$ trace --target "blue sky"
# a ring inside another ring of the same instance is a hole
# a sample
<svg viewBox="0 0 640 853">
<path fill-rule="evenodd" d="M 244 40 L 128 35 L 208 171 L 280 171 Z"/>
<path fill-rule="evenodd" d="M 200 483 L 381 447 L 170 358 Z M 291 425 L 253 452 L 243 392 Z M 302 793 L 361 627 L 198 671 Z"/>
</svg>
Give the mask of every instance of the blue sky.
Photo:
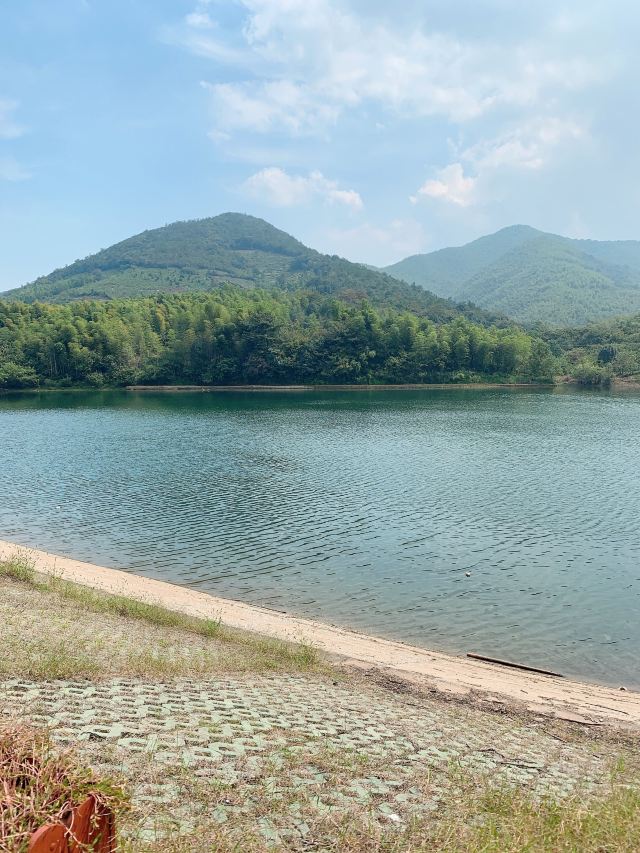
<svg viewBox="0 0 640 853">
<path fill-rule="evenodd" d="M 318 249 L 382 266 L 409 254 L 461 243 L 509 224 L 522 223 L 572 236 L 611 239 L 640 239 L 640 164 L 638 90 L 640 79 L 640 4 L 626 0 L 542 0 L 526 4 L 518 0 L 179 0 L 2 0 L 0 7 L 0 290 L 18 285 L 144 229 L 175 221 L 237 210 L 261 216 Z"/>
</svg>

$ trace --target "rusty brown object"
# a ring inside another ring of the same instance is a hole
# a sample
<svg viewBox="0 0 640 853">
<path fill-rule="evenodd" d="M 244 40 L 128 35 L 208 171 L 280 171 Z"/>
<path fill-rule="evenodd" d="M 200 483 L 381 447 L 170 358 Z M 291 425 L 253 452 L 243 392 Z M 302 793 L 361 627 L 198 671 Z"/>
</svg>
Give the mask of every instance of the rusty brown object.
<svg viewBox="0 0 640 853">
<path fill-rule="evenodd" d="M 90 795 L 80 806 L 72 810 L 61 824 L 53 824 L 42 827 L 31 836 L 27 853 L 79 853 L 89 850 L 93 853 L 115 853 L 116 848 L 115 825 L 114 815 L 111 811 L 98 806 L 94 797 Z"/>
<path fill-rule="evenodd" d="M 59 824 L 57 825 L 51 825 L 42 827 L 34 833 L 31 837 L 28 849 L 29 853 L 61 853 L 68 850 L 67 839 L 67 828 Z"/>
</svg>

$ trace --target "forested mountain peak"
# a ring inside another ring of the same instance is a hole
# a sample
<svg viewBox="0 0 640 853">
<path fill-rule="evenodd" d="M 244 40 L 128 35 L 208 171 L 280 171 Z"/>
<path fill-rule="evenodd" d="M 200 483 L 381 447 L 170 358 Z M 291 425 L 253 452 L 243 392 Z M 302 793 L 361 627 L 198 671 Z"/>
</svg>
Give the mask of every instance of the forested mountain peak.
<svg viewBox="0 0 640 853">
<path fill-rule="evenodd" d="M 219 250 L 243 251 L 252 250 L 279 253 L 293 257 L 305 254 L 308 250 L 301 242 L 262 219 L 247 214 L 228 212 L 217 216 L 194 220 L 179 221 L 158 228 L 145 231 L 93 256 L 98 261 L 111 255 L 125 257 L 142 264 L 149 260 L 157 261 L 163 259 L 175 266 L 187 265 L 209 269 L 216 260 Z"/>
<path fill-rule="evenodd" d="M 603 241 L 571 239 L 538 230 L 525 225 L 514 225 L 462 246 L 410 257 L 386 268 L 387 272 L 408 282 L 423 286 L 442 296 L 461 301 L 468 300 L 489 310 L 501 312 L 521 322 L 542 322 L 554 325 L 581 324 L 608 317 L 640 311 L 640 241 Z"/>
<path fill-rule="evenodd" d="M 460 307 L 421 288 L 398 280 L 381 271 L 334 256 L 322 255 L 262 219 L 239 213 L 226 213 L 210 218 L 177 222 L 133 236 L 2 296 L 10 300 L 66 303 L 83 299 L 106 299 L 186 292 L 215 290 L 225 285 L 290 291 L 304 289 L 336 296 L 348 302 L 368 300 L 377 305 L 412 311 L 436 320 L 447 320 L 462 314 L 483 323 L 506 321 L 503 317 L 480 310 L 471 305 Z"/>
<path fill-rule="evenodd" d="M 214 217 L 176 222 L 157 228 L 146 230 L 65 267 L 61 268 L 29 285 L 9 292 L 13 295 L 26 294 L 40 284 L 44 290 L 48 282 L 69 279 L 78 274 L 137 266 L 153 268 L 164 267 L 213 270 L 222 265 L 234 266 L 231 272 L 237 272 L 238 264 L 232 265 L 226 253 L 255 251 L 292 257 L 304 255 L 309 250 L 296 239 L 259 218 L 244 214 L 228 212 Z"/>
</svg>

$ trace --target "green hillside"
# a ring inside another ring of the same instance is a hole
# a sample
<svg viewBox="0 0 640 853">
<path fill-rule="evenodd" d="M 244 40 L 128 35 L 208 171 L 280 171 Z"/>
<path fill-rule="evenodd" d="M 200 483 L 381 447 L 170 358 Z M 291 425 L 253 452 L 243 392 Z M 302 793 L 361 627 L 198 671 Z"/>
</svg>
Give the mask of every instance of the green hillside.
<svg viewBox="0 0 640 853">
<path fill-rule="evenodd" d="M 460 298 L 478 301 L 481 306 L 495 308 L 522 322 L 546 322 L 557 326 L 576 325 L 598 319 L 640 310 L 640 274 L 627 268 L 614 266 L 578 250 L 572 242 L 550 235 L 542 235 L 506 254 L 495 263 L 473 276 L 459 290 Z"/>
<path fill-rule="evenodd" d="M 546 342 L 557 359 L 556 364 L 567 373 L 577 378 L 585 384 L 607 384 L 612 378 L 637 383 L 640 379 L 640 314 L 634 316 L 611 319 L 581 327 L 553 328 L 538 326 L 536 331 Z"/>
<path fill-rule="evenodd" d="M 584 240 L 570 240 L 574 247 L 605 262 L 626 266 L 640 272 L 640 241 L 606 241 Z"/>
<path fill-rule="evenodd" d="M 215 290 L 226 284 L 249 288 L 273 289 L 290 291 L 304 289 L 338 297 L 347 302 L 360 302 L 365 298 L 376 304 L 411 311 L 439 321 L 446 321 L 462 314 L 475 321 L 486 323 L 501 319 L 468 305 L 462 308 L 419 287 L 406 284 L 382 272 L 332 256 L 320 254 L 261 219 L 237 213 L 227 213 L 212 218 L 175 223 L 134 236 L 22 287 L 1 295 L 3 299 L 63 303 L 86 299 L 102 300 L 172 293 Z"/>
<path fill-rule="evenodd" d="M 424 287 L 430 287 L 429 282 L 438 287 L 438 294 L 452 297 L 467 280 L 484 268 L 492 264 L 505 254 L 541 233 L 527 226 L 514 226 L 503 229 L 495 234 L 480 238 L 462 247 L 456 248 L 447 248 L 427 254 L 414 255 L 385 268 L 386 272 L 405 281 L 417 284 Z"/>
<path fill-rule="evenodd" d="M 486 309 L 506 314 L 519 322 L 530 323 L 539 322 L 555 325 L 579 325 L 613 316 L 640 311 L 640 241 L 606 242 L 575 240 L 541 232 L 526 226 L 513 226 L 463 246 L 411 257 L 385 269 L 404 280 L 428 288 L 439 295 L 459 301 L 470 301 Z"/>
</svg>

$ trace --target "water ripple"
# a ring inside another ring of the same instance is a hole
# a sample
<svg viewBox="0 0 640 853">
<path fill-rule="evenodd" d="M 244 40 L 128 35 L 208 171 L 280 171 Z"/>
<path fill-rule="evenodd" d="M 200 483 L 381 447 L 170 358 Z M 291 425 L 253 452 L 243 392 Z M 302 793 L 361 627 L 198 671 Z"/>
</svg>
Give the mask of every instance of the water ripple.
<svg viewBox="0 0 640 853">
<path fill-rule="evenodd" d="M 129 395 L 111 392 L 0 396 L 0 432 L 4 464 L 0 481 L 0 536 L 279 609 L 298 612 L 428 646 L 506 656 L 607 682 L 640 686 L 635 664 L 640 641 L 639 597 L 640 397 L 634 395 L 449 390 L 396 394 Z"/>
</svg>

